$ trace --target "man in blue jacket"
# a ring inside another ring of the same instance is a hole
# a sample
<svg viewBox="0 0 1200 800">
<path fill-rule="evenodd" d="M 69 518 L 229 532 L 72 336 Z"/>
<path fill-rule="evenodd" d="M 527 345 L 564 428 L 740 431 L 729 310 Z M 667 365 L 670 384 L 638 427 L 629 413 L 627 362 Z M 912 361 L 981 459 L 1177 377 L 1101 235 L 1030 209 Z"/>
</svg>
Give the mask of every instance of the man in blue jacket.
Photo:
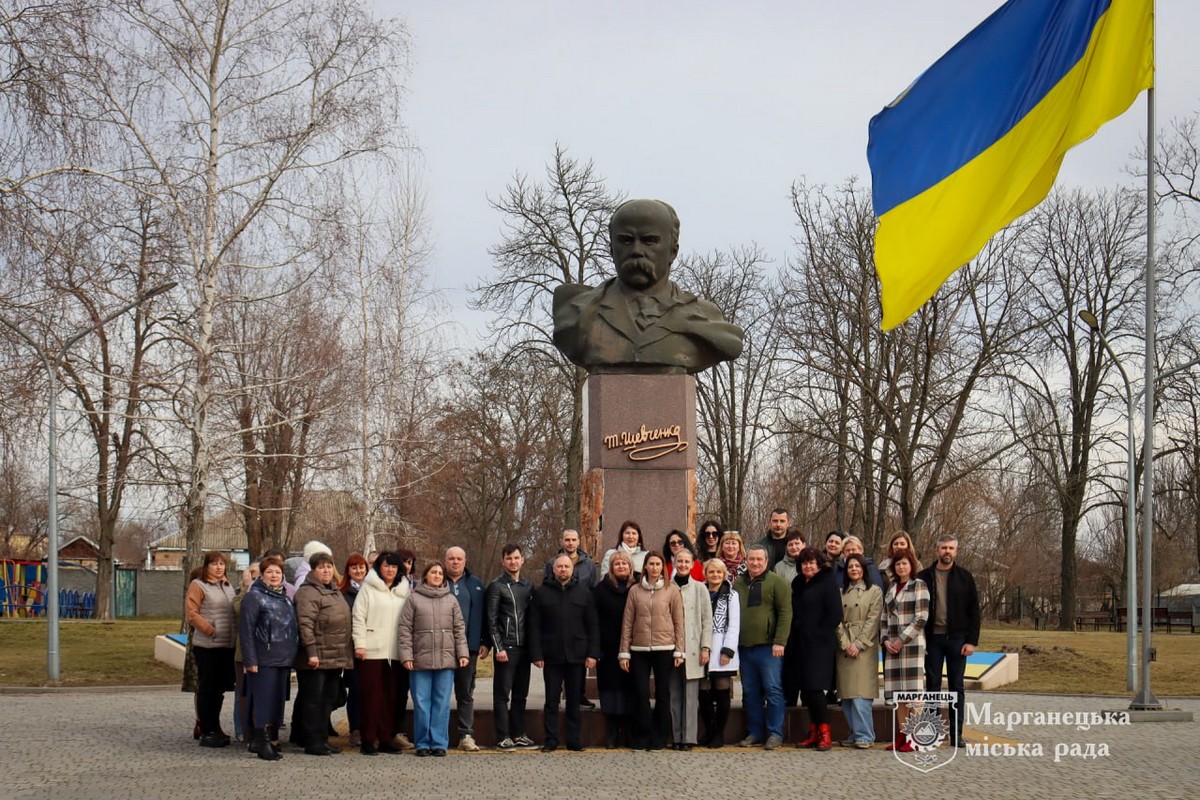
<svg viewBox="0 0 1200 800">
<path fill-rule="evenodd" d="M 447 549 L 444 559 L 447 584 L 459 603 L 466 626 L 466 633 L 470 660 L 467 666 L 455 670 L 454 685 L 458 717 L 459 749 L 470 752 L 481 750 L 473 738 L 474 706 L 473 695 L 476 683 L 477 659 L 486 657 L 490 648 L 484 640 L 484 622 L 486 599 L 485 588 L 481 580 L 467 571 L 467 556 L 464 549 L 456 546 Z"/>
</svg>

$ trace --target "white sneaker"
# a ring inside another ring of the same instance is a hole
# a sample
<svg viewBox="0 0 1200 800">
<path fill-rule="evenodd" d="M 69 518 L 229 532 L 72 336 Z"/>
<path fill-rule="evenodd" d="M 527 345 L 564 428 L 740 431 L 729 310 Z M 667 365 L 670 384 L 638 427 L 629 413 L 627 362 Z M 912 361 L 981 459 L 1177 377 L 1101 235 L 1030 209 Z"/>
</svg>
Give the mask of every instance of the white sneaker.
<svg viewBox="0 0 1200 800">
<path fill-rule="evenodd" d="M 461 737 L 458 747 L 460 750 L 470 752 L 478 752 L 481 748 L 476 743 L 472 735 L 466 734 Z"/>
<path fill-rule="evenodd" d="M 516 749 L 516 745 L 512 739 L 506 737 L 496 744 L 499 750 L 506 751 L 511 751 Z"/>
</svg>

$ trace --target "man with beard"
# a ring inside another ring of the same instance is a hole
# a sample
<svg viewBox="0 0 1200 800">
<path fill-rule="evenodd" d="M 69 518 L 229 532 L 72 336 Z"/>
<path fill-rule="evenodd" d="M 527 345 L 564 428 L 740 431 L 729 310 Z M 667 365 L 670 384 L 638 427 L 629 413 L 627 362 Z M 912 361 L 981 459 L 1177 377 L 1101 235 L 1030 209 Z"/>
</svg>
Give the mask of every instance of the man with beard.
<svg viewBox="0 0 1200 800">
<path fill-rule="evenodd" d="M 973 654 L 980 640 L 981 610 L 976 583 L 971 573 L 956 563 L 958 541 L 954 535 L 944 534 L 937 539 L 937 563 L 917 575 L 928 587 L 930 615 L 925 631 L 926 639 L 925 673 L 927 691 L 941 691 L 944 664 L 949 691 L 957 693 L 957 713 L 948 737 L 953 745 L 963 748 L 962 731 L 965 708 L 964 678 L 968 657 Z"/>
<path fill-rule="evenodd" d="M 673 208 L 662 201 L 641 199 L 621 203 L 609 222 L 610 249 L 618 274 L 597 288 L 579 284 L 560 284 L 553 293 L 554 344 L 574 363 L 593 372 L 621 372 L 633 367 L 653 367 L 676 373 L 696 373 L 725 360 L 735 359 L 742 350 L 742 329 L 725 321 L 719 309 L 712 303 L 679 289 L 669 278 L 670 267 L 679 250 L 679 219 Z"/>
</svg>

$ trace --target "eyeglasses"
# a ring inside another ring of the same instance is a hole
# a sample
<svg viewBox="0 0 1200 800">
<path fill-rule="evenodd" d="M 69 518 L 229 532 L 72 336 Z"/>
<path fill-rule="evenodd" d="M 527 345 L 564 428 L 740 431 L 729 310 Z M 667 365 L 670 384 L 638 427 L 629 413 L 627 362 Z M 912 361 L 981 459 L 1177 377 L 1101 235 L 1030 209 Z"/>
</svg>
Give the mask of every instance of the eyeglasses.
<svg viewBox="0 0 1200 800">
<path fill-rule="evenodd" d="M 719 532 L 714 530 L 709 530 L 704 532 L 705 538 L 716 538 L 719 536 Z"/>
<path fill-rule="evenodd" d="M 680 539 L 670 540 L 669 546 L 673 548 L 679 546 L 683 546 L 683 542 Z"/>
</svg>

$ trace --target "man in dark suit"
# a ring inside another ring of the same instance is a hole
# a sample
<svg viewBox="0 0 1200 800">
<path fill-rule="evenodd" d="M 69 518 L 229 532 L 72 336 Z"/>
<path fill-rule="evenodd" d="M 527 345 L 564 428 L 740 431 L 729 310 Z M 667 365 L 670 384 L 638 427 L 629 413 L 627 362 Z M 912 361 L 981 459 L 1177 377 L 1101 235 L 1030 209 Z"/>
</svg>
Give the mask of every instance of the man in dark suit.
<svg viewBox="0 0 1200 800">
<path fill-rule="evenodd" d="M 720 310 L 714 304 L 682 290 L 669 280 L 670 267 L 678 252 L 679 218 L 671 206 L 659 200 L 630 200 L 618 207 L 609 223 L 610 247 L 618 275 L 597 287 L 574 284 L 559 285 L 554 292 L 554 344 L 574 363 L 593 371 L 619 371 L 633 367 L 665 368 L 676 373 L 695 373 L 741 354 L 742 329 L 725 321 Z"/>
</svg>

